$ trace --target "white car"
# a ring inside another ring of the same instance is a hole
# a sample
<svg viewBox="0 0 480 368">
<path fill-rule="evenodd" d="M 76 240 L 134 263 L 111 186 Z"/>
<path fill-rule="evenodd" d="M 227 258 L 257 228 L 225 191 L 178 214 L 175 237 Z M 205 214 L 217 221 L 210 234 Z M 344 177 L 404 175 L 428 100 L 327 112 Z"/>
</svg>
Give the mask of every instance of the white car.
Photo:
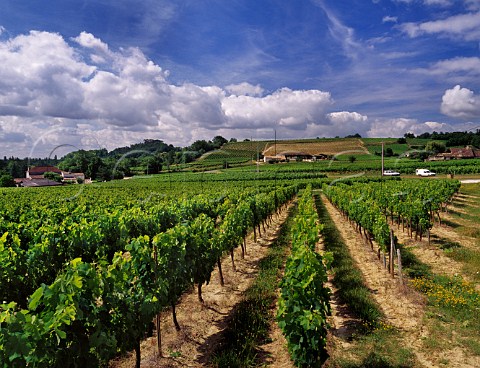
<svg viewBox="0 0 480 368">
<path fill-rule="evenodd" d="M 436 174 L 436 173 L 431 171 L 427 169 L 416 169 L 416 175 L 419 176 L 427 177 L 430 176 L 435 176 Z"/>
<path fill-rule="evenodd" d="M 383 173 L 384 176 L 399 176 L 400 174 L 401 173 L 391 170 L 385 170 Z"/>
</svg>

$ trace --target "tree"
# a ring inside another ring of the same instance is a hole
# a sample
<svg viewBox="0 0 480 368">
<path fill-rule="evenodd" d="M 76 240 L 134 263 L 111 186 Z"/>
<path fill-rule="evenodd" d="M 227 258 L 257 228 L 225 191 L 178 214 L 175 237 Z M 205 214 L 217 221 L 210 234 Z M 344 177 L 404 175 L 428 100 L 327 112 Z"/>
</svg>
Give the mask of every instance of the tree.
<svg viewBox="0 0 480 368">
<path fill-rule="evenodd" d="M 62 178 L 60 174 L 53 172 L 45 172 L 44 174 L 44 178 L 54 181 L 58 182 L 62 182 Z"/>
<path fill-rule="evenodd" d="M 471 144 L 472 145 L 476 147 L 477 148 L 479 148 L 480 146 L 480 137 L 479 135 L 475 135 L 472 139 Z"/>
<path fill-rule="evenodd" d="M 204 140 L 197 140 L 190 146 L 190 150 L 199 152 L 202 154 L 209 151 L 213 150 L 213 144 L 208 142 Z"/>
<path fill-rule="evenodd" d="M 430 139 L 432 138 L 432 134 L 428 132 L 425 132 L 423 133 L 419 135 L 418 134 L 418 138 L 425 139 Z"/>
<path fill-rule="evenodd" d="M 432 152 L 433 154 L 442 153 L 446 151 L 446 146 L 444 143 L 435 141 L 431 141 L 426 144 L 425 149 L 428 152 Z"/>
<path fill-rule="evenodd" d="M 393 148 L 388 147 L 385 149 L 384 156 L 387 157 L 392 157 L 394 154 L 393 150 L 391 149 Z"/>
<path fill-rule="evenodd" d="M 222 145 L 228 142 L 225 138 L 219 135 L 217 136 L 215 136 L 212 141 L 213 147 L 216 149 L 221 148 Z"/>
<path fill-rule="evenodd" d="M 15 182 L 12 176 L 8 174 L 2 174 L 4 175 L 0 175 L 0 187 L 13 187 L 15 186 Z"/>
<path fill-rule="evenodd" d="M 350 155 L 348 158 L 349 162 L 352 163 L 356 161 L 356 157 L 354 155 Z"/>
<path fill-rule="evenodd" d="M 145 169 L 145 173 L 148 174 L 157 174 L 161 172 L 162 168 L 162 160 L 159 154 L 154 156 L 147 156 L 143 164 L 146 168 Z"/>
<path fill-rule="evenodd" d="M 26 167 L 28 167 L 19 160 L 14 159 L 10 159 L 7 165 L 6 170 L 12 177 L 17 178 L 23 178 L 25 177 Z"/>
<path fill-rule="evenodd" d="M 86 172 L 84 172 L 85 176 L 94 179 L 96 179 L 99 171 L 102 166 L 104 166 L 102 159 L 95 154 L 90 158 L 87 168 Z"/>
<path fill-rule="evenodd" d="M 353 135 L 348 135 L 344 137 L 346 138 L 362 138 L 360 134 L 358 133 L 357 133 Z"/>
</svg>

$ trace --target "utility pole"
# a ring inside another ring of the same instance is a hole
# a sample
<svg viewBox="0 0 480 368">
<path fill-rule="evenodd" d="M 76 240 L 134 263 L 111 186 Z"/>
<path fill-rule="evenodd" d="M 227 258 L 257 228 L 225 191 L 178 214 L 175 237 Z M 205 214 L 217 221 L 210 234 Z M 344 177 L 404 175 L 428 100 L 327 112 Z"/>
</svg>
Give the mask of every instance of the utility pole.
<svg viewBox="0 0 480 368">
<path fill-rule="evenodd" d="M 276 147 L 276 128 L 274 131 L 274 154 L 275 158 L 277 156 Z"/>
<path fill-rule="evenodd" d="M 383 178 L 384 174 L 384 143 L 382 140 L 382 144 L 381 159 L 381 175 Z"/>
</svg>

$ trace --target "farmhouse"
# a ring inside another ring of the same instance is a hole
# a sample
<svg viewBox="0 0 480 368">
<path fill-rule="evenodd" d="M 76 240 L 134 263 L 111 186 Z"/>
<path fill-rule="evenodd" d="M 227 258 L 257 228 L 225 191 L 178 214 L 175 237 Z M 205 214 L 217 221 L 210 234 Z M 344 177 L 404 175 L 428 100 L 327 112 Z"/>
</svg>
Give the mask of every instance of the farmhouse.
<svg viewBox="0 0 480 368">
<path fill-rule="evenodd" d="M 311 154 L 303 152 L 297 151 L 285 151 L 279 154 L 282 156 L 284 156 L 286 160 L 311 160 L 313 156 Z"/>
<path fill-rule="evenodd" d="M 54 186 L 58 186 L 63 184 L 52 180 L 51 180 L 43 178 L 37 178 L 35 179 L 24 179 L 20 181 L 15 180 L 17 186 L 26 187 L 37 187 Z"/>
<path fill-rule="evenodd" d="M 450 152 L 443 153 L 439 153 L 433 156 L 428 157 L 428 161 L 443 161 L 455 159 L 467 159 L 480 158 L 480 149 L 473 148 L 472 146 L 468 146 L 464 148 L 450 148 Z"/>
<path fill-rule="evenodd" d="M 278 155 L 274 156 L 264 156 L 263 159 L 264 162 L 267 163 L 285 162 L 286 161 L 284 156 Z"/>
<path fill-rule="evenodd" d="M 61 171 L 62 181 L 65 182 L 71 182 L 76 183 L 80 181 L 83 182 L 85 181 L 85 175 L 82 173 L 73 173 Z"/>
<path fill-rule="evenodd" d="M 26 173 L 26 178 L 21 178 L 15 179 L 16 186 L 31 187 L 50 186 L 54 186 L 61 185 L 61 183 L 45 178 L 45 174 L 51 172 L 60 175 L 63 183 L 76 183 L 80 181 L 85 182 L 85 175 L 82 173 L 75 173 L 65 172 L 61 170 L 56 167 L 47 165 L 48 166 L 29 167 Z"/>
<path fill-rule="evenodd" d="M 450 153 L 438 153 L 438 154 L 431 156 L 430 155 L 427 159 L 427 161 L 445 161 L 450 160 L 454 158 L 452 154 Z"/>
<path fill-rule="evenodd" d="M 480 150 L 474 148 L 470 146 L 468 146 L 464 148 L 450 148 L 450 152 L 451 152 L 453 158 L 458 159 L 480 158 Z"/>
<path fill-rule="evenodd" d="M 59 169 L 53 166 L 40 166 L 38 167 L 30 167 L 27 169 L 26 176 L 27 179 L 44 179 L 44 174 L 47 172 L 52 172 L 61 175 L 62 171 Z"/>
<path fill-rule="evenodd" d="M 265 163 L 283 162 L 290 161 L 306 161 L 310 162 L 320 160 L 324 160 L 332 158 L 330 155 L 322 154 L 311 154 L 303 152 L 295 151 L 285 151 L 280 153 L 275 156 L 264 156 L 263 159 Z"/>
</svg>

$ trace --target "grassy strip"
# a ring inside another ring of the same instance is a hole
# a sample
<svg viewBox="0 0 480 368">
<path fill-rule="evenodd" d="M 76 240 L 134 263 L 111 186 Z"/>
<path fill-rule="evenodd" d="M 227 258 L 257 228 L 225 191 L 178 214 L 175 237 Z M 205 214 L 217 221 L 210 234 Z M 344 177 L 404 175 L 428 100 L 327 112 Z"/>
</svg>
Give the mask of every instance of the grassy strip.
<svg viewBox="0 0 480 368">
<path fill-rule="evenodd" d="M 470 249 L 463 246 L 459 243 L 455 241 L 451 241 L 446 239 L 440 239 L 436 241 L 439 243 L 439 248 L 443 250 L 445 255 L 449 257 L 458 262 L 463 263 L 462 272 L 476 282 L 480 281 L 480 273 L 477 271 L 480 270 L 480 251 Z"/>
<path fill-rule="evenodd" d="M 471 355 L 480 356 L 480 320 L 477 315 L 480 308 L 480 296 L 472 284 L 459 277 L 452 277 L 433 274 L 429 266 L 421 262 L 412 252 L 409 247 L 401 246 L 403 270 L 411 278 L 410 285 L 426 295 L 428 299 L 428 306 L 426 314 L 431 333 L 429 337 L 425 339 L 424 346 L 427 351 L 436 352 L 451 348 L 452 341 L 460 347 L 465 348 Z M 448 365 L 449 361 L 444 361 L 443 364 Z"/>
<path fill-rule="evenodd" d="M 480 230 L 478 227 L 478 219 L 480 215 L 480 190 L 476 184 L 463 184 L 460 189 L 460 194 L 470 196 L 467 201 L 463 201 L 457 197 L 454 201 L 454 205 L 465 209 L 467 213 L 450 211 L 456 222 L 449 223 L 459 235 L 467 236 L 475 239 L 476 245 L 480 246 Z M 477 271 L 480 270 L 480 250 L 466 247 L 457 242 L 444 239 L 438 239 L 437 241 L 447 256 L 455 260 L 464 264 L 462 272 L 467 275 L 476 282 L 480 282 L 480 273 Z"/>
<path fill-rule="evenodd" d="M 333 259 L 332 266 L 334 273 L 333 283 L 338 289 L 339 294 L 342 300 L 348 304 L 352 312 L 363 322 L 363 326 L 369 329 L 375 328 L 379 325 L 382 315 L 380 309 L 372 299 L 368 288 L 364 283 L 360 270 L 356 267 L 347 247 L 323 203 L 319 195 L 315 197 L 316 206 L 320 221 L 324 226 L 322 233 L 325 244 L 325 250 L 333 253 Z"/>
<path fill-rule="evenodd" d="M 289 242 L 291 222 L 297 209 L 293 207 L 286 222 L 282 226 L 277 240 L 272 244 L 266 257 L 261 260 L 259 266 L 259 272 L 253 284 L 245 293 L 244 299 L 238 304 L 233 313 L 226 329 L 224 338 L 221 345 L 217 348 L 212 361 L 213 366 L 218 368 L 227 367 L 231 368 L 250 367 L 257 365 L 258 347 L 268 341 L 270 326 L 274 321 L 274 312 L 277 293 L 278 281 L 282 274 Z"/>
<path fill-rule="evenodd" d="M 418 366 L 414 355 L 409 349 L 403 348 L 400 333 L 382 322 L 382 314 L 378 306 L 372 299 L 370 291 L 364 283 L 362 275 L 356 266 L 338 230 L 323 203 L 321 197 L 316 195 L 316 205 L 319 218 L 324 227 L 322 234 L 323 236 L 326 250 L 333 253 L 333 261 L 332 265 L 334 273 L 333 283 L 336 287 L 341 298 L 348 306 L 351 311 L 362 321 L 355 333 L 351 337 L 350 346 L 339 351 L 333 351 L 330 358 L 326 363 L 325 367 L 334 368 L 384 367 L 389 368 L 414 367 Z"/>
</svg>

